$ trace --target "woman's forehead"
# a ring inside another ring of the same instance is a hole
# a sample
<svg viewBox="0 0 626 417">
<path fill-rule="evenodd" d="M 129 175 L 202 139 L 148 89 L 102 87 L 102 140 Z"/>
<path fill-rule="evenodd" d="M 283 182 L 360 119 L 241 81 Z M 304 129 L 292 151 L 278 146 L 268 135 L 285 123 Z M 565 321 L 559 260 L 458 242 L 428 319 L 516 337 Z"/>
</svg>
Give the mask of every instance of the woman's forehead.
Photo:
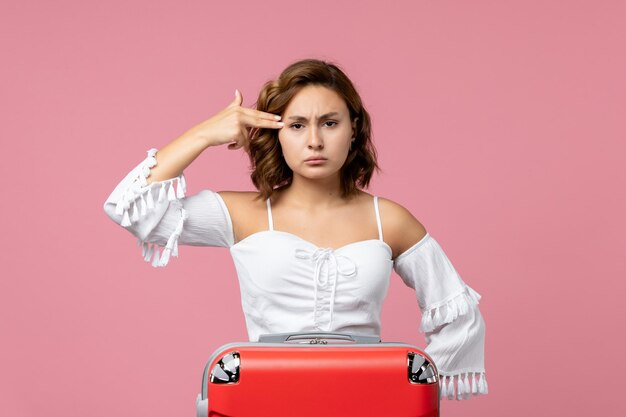
<svg viewBox="0 0 626 417">
<path fill-rule="evenodd" d="M 335 112 L 337 117 L 347 113 L 347 107 L 342 97 L 334 91 L 324 86 L 306 86 L 301 89 L 291 100 L 285 110 L 285 114 L 303 117 L 307 118 L 312 117 L 319 117 Z"/>
</svg>

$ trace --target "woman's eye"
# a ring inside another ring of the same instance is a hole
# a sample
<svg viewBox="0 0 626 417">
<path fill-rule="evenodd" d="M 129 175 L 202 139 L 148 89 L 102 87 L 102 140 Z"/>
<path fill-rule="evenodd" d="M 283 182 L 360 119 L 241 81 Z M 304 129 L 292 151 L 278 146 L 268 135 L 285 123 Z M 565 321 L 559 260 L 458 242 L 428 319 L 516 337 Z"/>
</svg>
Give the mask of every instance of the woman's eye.
<svg viewBox="0 0 626 417">
<path fill-rule="evenodd" d="M 301 130 L 301 127 L 305 126 L 304 125 L 299 123 L 295 123 L 290 126 L 290 127 L 296 130 Z M 333 121 L 326 121 L 325 124 L 329 124 L 330 123 L 332 125 L 327 125 L 328 127 L 332 127 L 338 124 L 337 122 Z"/>
</svg>

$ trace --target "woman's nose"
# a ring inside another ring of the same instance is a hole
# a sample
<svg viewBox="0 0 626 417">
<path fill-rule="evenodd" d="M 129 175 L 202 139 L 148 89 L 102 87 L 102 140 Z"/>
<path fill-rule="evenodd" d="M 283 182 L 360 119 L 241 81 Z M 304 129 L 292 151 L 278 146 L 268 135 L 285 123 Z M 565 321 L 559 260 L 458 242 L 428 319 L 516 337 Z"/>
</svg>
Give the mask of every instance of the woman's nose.
<svg viewBox="0 0 626 417">
<path fill-rule="evenodd" d="M 314 127 L 310 129 L 309 141 L 308 142 L 308 147 L 312 149 L 322 149 L 323 147 L 323 141 L 321 137 L 317 128 Z"/>
</svg>

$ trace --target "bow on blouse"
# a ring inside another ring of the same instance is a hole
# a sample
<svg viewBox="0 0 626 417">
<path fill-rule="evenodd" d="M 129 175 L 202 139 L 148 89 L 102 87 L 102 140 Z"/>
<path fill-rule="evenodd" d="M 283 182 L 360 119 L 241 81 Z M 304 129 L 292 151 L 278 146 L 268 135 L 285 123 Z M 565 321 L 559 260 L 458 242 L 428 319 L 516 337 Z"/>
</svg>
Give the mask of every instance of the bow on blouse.
<svg viewBox="0 0 626 417">
<path fill-rule="evenodd" d="M 295 250 L 295 257 L 302 259 L 310 259 L 315 263 L 314 286 L 314 319 L 317 325 L 318 305 L 318 289 L 324 289 L 328 287 L 331 276 L 330 262 L 334 265 L 332 277 L 332 286 L 330 302 L 329 319 L 328 327 L 325 331 L 331 330 L 336 288 L 338 275 L 349 277 L 355 276 L 357 271 L 356 264 L 348 257 L 341 255 L 336 255 L 333 249 L 329 248 L 318 248 L 313 251 L 299 248 Z M 326 274 L 322 274 L 324 263 L 326 266 Z M 339 257 L 345 261 L 340 264 Z"/>
</svg>

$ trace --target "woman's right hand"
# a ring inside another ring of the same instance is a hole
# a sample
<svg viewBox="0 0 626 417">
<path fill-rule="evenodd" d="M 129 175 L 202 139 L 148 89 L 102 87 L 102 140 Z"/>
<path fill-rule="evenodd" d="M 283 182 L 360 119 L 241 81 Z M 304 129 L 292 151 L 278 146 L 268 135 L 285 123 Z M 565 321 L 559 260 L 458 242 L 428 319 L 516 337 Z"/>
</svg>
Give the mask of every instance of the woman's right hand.
<svg viewBox="0 0 626 417">
<path fill-rule="evenodd" d="M 270 128 L 279 129 L 283 127 L 284 123 L 279 121 L 281 117 L 270 113 L 264 112 L 249 108 L 242 107 L 243 98 L 239 91 L 235 89 L 235 98 L 226 108 L 205 121 L 193 127 L 192 130 L 194 134 L 206 140 L 207 146 L 215 146 L 228 143 L 228 149 L 234 150 L 243 147 L 248 147 L 249 137 L 251 128 Z"/>
</svg>

